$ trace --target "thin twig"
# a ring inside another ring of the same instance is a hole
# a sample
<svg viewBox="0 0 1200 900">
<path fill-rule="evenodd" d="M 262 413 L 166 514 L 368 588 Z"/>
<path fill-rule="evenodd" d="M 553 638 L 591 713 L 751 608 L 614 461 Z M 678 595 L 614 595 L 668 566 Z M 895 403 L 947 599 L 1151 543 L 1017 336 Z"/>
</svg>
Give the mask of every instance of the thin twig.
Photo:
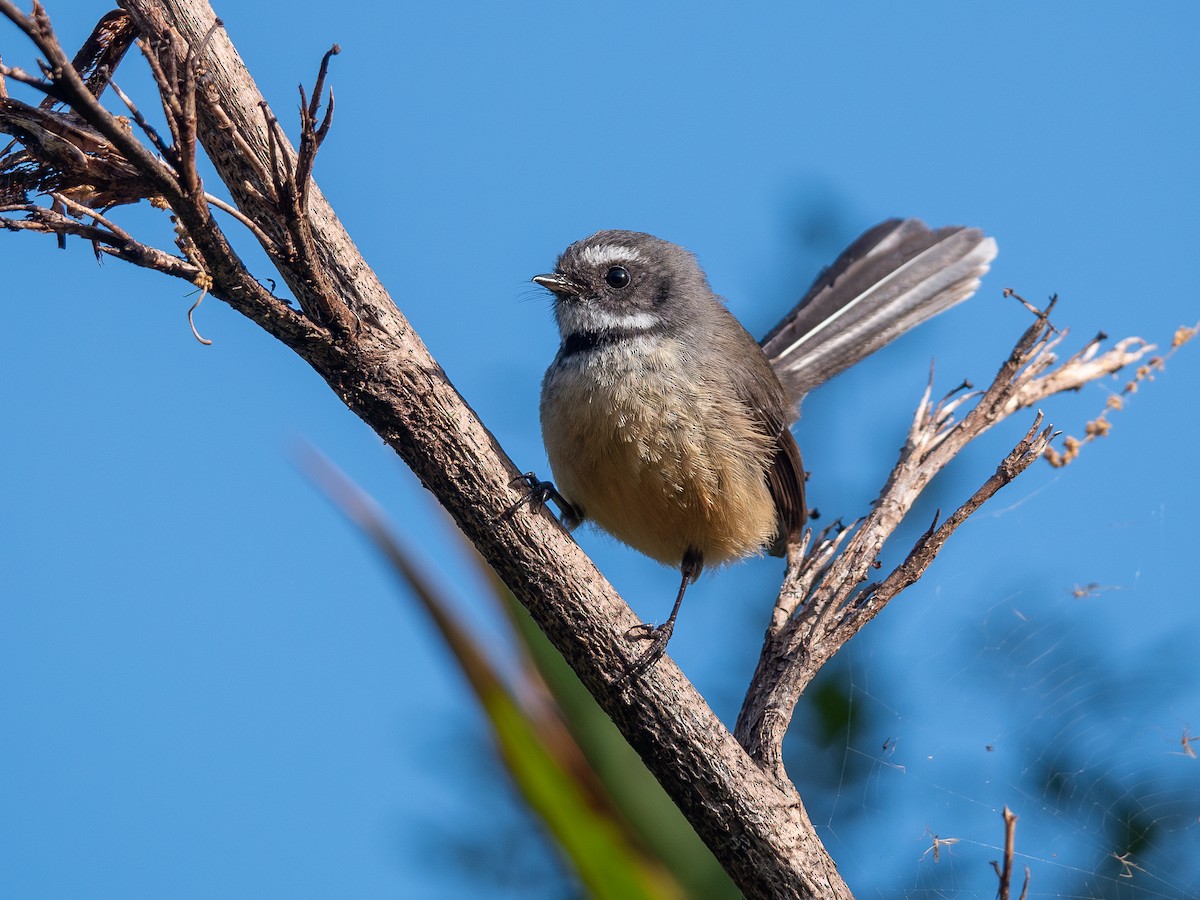
<svg viewBox="0 0 1200 900">
<path fill-rule="evenodd" d="M 298 203 L 302 210 L 306 207 L 309 181 L 317 153 L 331 126 L 334 107 L 333 93 L 331 88 L 324 118 L 320 126 L 316 128 L 316 118 L 331 58 L 341 52 L 340 46 L 336 44 L 325 53 L 322 59 L 310 102 L 306 101 L 303 85 L 299 87 L 301 98 L 301 139 L 296 164 L 294 179 L 298 193 Z"/>
<path fill-rule="evenodd" d="M 196 100 L 197 78 L 201 58 L 216 32 L 223 24 L 218 17 L 212 23 L 199 44 L 190 47 L 183 63 L 183 82 L 176 88 L 181 99 L 180 144 L 181 181 L 190 198 L 198 199 L 202 193 L 200 177 L 196 165 L 197 125 Z"/>
<path fill-rule="evenodd" d="M 1048 307 L 1045 311 L 1040 310 L 1020 295 L 1012 288 L 1005 288 L 1002 296 L 1015 298 L 1029 311 L 1039 318 L 1044 319 L 1048 319 L 1049 314 L 1058 298 L 1057 294 L 1051 296 Z"/>
<path fill-rule="evenodd" d="M 119 240 L 133 242 L 132 236 L 96 210 L 75 201 L 60 192 L 51 192 L 51 196 L 68 209 L 81 216 L 88 216 L 107 229 Z"/>
<path fill-rule="evenodd" d="M 179 127 L 183 114 L 173 76 L 168 75 L 162 60 L 173 60 L 173 49 L 165 36 L 157 36 L 152 39 L 148 38 L 140 39 L 137 44 L 147 62 L 158 89 L 168 127 L 172 136 L 172 144 L 163 155 L 174 165 L 179 166 L 178 154 L 183 140 Z"/>
<path fill-rule="evenodd" d="M 187 319 L 192 332 L 197 341 L 206 346 L 212 345 L 212 341 L 201 336 L 198 331 L 194 321 L 193 315 L 195 311 L 199 306 L 208 292 L 208 286 L 202 286 L 198 297 L 187 312 Z"/>
<path fill-rule="evenodd" d="M 92 94 L 57 41 L 47 15 L 39 3 L 34 3 L 32 16 L 23 15 L 10 0 L 0 0 L 0 12 L 16 24 L 35 44 L 47 59 L 46 71 L 54 74 L 53 80 L 25 81 L 67 105 L 100 133 L 146 176 L 154 181 L 159 191 L 170 199 L 179 195 L 179 186 L 168 169 L 155 158 Z M 17 77 L 10 69 L 8 74 Z"/>
<path fill-rule="evenodd" d="M 1005 824 L 1005 844 L 1003 862 L 1003 867 L 995 860 L 990 863 L 997 875 L 999 880 L 997 896 L 998 900 L 1009 900 L 1010 896 L 1013 864 L 1015 849 L 1015 830 L 1018 817 L 1005 805 L 1003 812 L 1003 816 Z M 1025 900 L 1032 875 L 1027 865 L 1024 870 L 1024 880 L 1019 900 Z"/>
<path fill-rule="evenodd" d="M 1048 427 L 1039 433 L 1043 415 L 1039 412 L 1026 435 L 1000 464 L 995 473 L 939 527 L 932 527 L 923 534 L 904 561 L 873 591 L 868 594 L 871 602 L 881 607 L 903 590 L 912 585 L 929 566 L 951 534 L 1002 487 L 1010 483 L 1041 456 L 1053 435 L 1053 426 Z"/>
<path fill-rule="evenodd" d="M 44 9 L 35 0 L 32 15 L 23 14 L 11 0 L 0 0 L 0 13 L 28 35 L 45 59 L 39 78 L 4 67 L 0 72 L 30 85 L 68 107 L 70 114 L 31 107 L 42 119 L 17 111 L 36 126 L 32 157 L 34 168 L 28 185 L 70 197 L 93 212 L 120 203 L 157 198 L 171 208 L 188 242 L 190 257 L 187 262 L 97 225 L 86 225 L 48 211 L 19 210 L 29 215 L 28 221 L 4 220 L 5 229 L 85 236 L 102 253 L 185 278 L 259 321 L 273 334 L 293 342 L 306 340 L 314 333 L 313 322 L 273 296 L 248 271 L 216 223 L 198 178 L 187 174 L 193 168 L 201 55 L 220 29 L 210 24 L 189 44 L 165 19 L 150 15 L 136 2 L 126 3 L 124 12 L 105 16 L 80 54 L 97 69 L 86 82 L 58 43 Z M 141 32 L 140 46 L 154 76 L 174 143 L 170 145 L 154 133 L 134 103 L 128 102 L 141 131 L 135 130 L 97 102 L 96 96 L 111 79 L 112 67 L 134 27 Z M 261 242 L 277 215 L 262 218 L 239 216 Z M 214 92 L 205 94 L 205 113 L 217 109 Z M 252 149 L 242 140 L 246 161 L 255 158 Z M 188 103 L 181 102 L 180 87 L 190 88 Z M 229 126 L 229 135 L 237 142 L 239 129 Z M 59 198 L 54 200 L 60 211 L 68 208 Z M 263 244 L 276 260 L 273 243 Z M 181 59 L 180 48 L 190 47 L 185 60 Z M 124 26 L 127 13 L 132 27 Z"/>
<path fill-rule="evenodd" d="M 0 212 L 22 212 L 31 217 L 26 219 L 0 218 L 0 227 L 10 231 L 28 231 L 42 234 L 75 235 L 100 245 L 101 252 L 134 264 L 194 283 L 203 270 L 180 258 L 132 239 L 120 238 L 105 228 L 83 223 L 47 208 L 31 204 L 0 206 Z"/>
<path fill-rule="evenodd" d="M 171 155 L 171 148 L 166 145 L 157 131 L 145 118 L 133 102 L 118 85 L 115 81 L 110 81 L 110 86 L 127 108 L 136 124 L 141 128 L 156 149 L 165 159 Z"/>
<path fill-rule="evenodd" d="M 252 232 L 264 247 L 269 248 L 274 245 L 274 241 L 254 222 L 237 208 L 218 197 L 206 192 L 203 196 L 208 203 L 235 218 Z"/>
</svg>

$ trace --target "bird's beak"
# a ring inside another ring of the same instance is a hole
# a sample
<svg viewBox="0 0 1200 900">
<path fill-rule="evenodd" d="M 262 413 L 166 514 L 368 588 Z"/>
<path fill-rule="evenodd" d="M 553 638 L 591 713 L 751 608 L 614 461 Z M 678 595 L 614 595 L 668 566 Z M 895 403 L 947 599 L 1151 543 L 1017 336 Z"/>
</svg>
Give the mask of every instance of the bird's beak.
<svg viewBox="0 0 1200 900">
<path fill-rule="evenodd" d="M 580 297 L 583 292 L 583 287 L 561 273 L 552 273 L 543 275 L 534 276 L 531 280 L 535 283 L 546 288 L 556 295 L 563 297 Z"/>
</svg>

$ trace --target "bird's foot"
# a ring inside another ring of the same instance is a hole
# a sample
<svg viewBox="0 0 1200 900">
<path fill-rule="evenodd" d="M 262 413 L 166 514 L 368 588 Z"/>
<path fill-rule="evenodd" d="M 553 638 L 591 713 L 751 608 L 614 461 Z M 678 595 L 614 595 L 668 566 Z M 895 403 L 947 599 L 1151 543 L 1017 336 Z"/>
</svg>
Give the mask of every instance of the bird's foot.
<svg viewBox="0 0 1200 900">
<path fill-rule="evenodd" d="M 636 658 L 616 681 L 615 685 L 621 685 L 638 677 L 654 665 L 664 655 L 674 627 L 674 620 L 669 620 L 658 626 L 642 623 L 626 631 L 625 638 L 630 641 L 649 641 L 650 645 Z"/>
<path fill-rule="evenodd" d="M 583 517 L 573 504 L 566 500 L 552 482 L 540 480 L 534 472 L 527 472 L 512 480 L 510 484 L 522 483 L 528 488 L 527 492 L 501 516 L 501 521 L 510 520 L 522 506 L 527 504 L 536 511 L 545 508 L 548 502 L 554 502 L 560 509 L 560 521 L 565 528 L 572 530 L 581 524 Z"/>
</svg>

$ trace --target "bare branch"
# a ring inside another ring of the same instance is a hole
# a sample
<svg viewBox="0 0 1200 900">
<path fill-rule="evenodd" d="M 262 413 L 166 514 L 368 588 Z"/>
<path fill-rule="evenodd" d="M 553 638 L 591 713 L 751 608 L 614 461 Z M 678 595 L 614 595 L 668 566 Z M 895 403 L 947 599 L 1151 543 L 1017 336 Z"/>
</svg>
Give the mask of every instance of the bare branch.
<svg viewBox="0 0 1200 900">
<path fill-rule="evenodd" d="M 174 141 L 161 161 L 136 139 L 127 122 L 104 109 L 59 46 L 44 9 L 35 2 L 33 14 L 25 17 L 9 0 L 0 0 L 0 12 L 20 27 L 47 57 L 41 80 L 19 73 L 21 79 L 69 106 L 65 113 L 28 106 L 10 98 L 0 99 L 0 130 L 9 131 L 23 143 L 22 151 L 0 158 L 0 202 L 17 209 L 28 205 L 31 192 L 58 193 L 94 210 L 161 196 L 174 212 L 184 245 L 195 249 L 188 262 L 211 278 L 212 292 L 262 323 L 269 331 L 293 344 L 310 336 L 314 326 L 265 290 L 247 270 L 212 217 L 208 202 L 194 169 L 194 117 L 190 132 L 181 91 L 194 87 L 204 45 L 204 35 L 189 45 L 163 22 L 158 30 L 139 20 L 136 27 L 145 37 L 141 43 L 158 83 Z M 111 255 L 133 254 L 141 264 L 162 265 L 163 255 L 142 253 L 127 241 L 101 241 Z M 51 217 L 35 217 L 42 228 L 59 233 L 84 233 Z M 175 47 L 196 47 L 180 60 Z M 156 58 L 153 47 L 162 49 L 163 59 Z M 261 227 L 252 230 L 257 237 L 266 233 Z M 103 89 L 100 82 L 93 80 L 91 89 Z M 210 21 L 207 32 L 211 36 L 216 26 Z M 7 67 L 2 72 L 16 78 Z"/>
<path fill-rule="evenodd" d="M 162 155 L 178 168 L 180 163 L 178 157 L 184 140 L 179 128 L 184 114 L 176 88 L 175 64 L 175 55 L 170 45 L 161 38 L 144 38 L 138 41 L 138 46 L 147 62 L 158 89 L 160 100 L 164 110 L 166 122 L 172 136 L 172 144 Z M 172 70 L 170 75 L 166 70 L 167 66 Z"/>
<path fill-rule="evenodd" d="M 778 782 L 751 760 L 675 666 L 666 661 L 620 692 L 611 683 L 627 666 L 624 634 L 638 620 L 551 517 L 527 510 L 501 518 L 519 496 L 510 483 L 519 473 L 441 371 L 346 235 L 315 183 L 308 181 L 302 218 L 291 222 L 279 209 L 297 209 L 294 181 L 276 192 L 271 173 L 291 168 L 296 156 L 278 130 L 264 125 L 263 102 L 223 30 L 217 28 L 203 57 L 204 75 L 196 85 L 197 136 L 238 206 L 272 241 L 268 249 L 281 274 L 309 310 L 322 294 L 351 316 L 357 330 L 344 336 L 297 316 L 284 317 L 262 287 L 243 278 L 235 257 L 224 249 L 205 202 L 204 216 L 178 180 L 168 199 L 199 264 L 189 272 L 199 280 L 211 273 L 213 291 L 295 348 L 347 404 L 393 446 L 444 505 L 591 690 L 707 842 L 720 852 L 743 891 L 751 896 L 843 898 L 850 894 L 816 835 L 793 786 Z M 180 82 L 179 55 L 166 49 L 164 35 L 177 47 L 200 46 L 215 18 L 202 0 L 122 0 L 163 72 L 160 85 L 166 95 Z M 105 228 L 88 225 L 99 238 L 117 241 Z M 295 255 L 277 252 L 290 235 Z"/>
<path fill-rule="evenodd" d="M 1138 361 L 1153 347 L 1133 337 L 1100 354 L 1094 341 L 1055 369 L 1054 350 L 1066 335 L 1049 324 L 1054 299 L 1044 312 L 1026 304 L 1037 316 L 985 391 L 956 396 L 961 387 L 932 404 L 932 382 L 927 386 L 899 458 L 871 512 L 839 551 L 837 545 L 845 539 L 820 542 L 799 558 L 789 558 L 789 570 L 734 732 L 748 752 L 784 780 L 781 745 L 799 696 L 816 672 L 891 600 L 923 575 L 949 537 L 968 516 L 1047 451 L 1053 429 L 1041 429 L 1041 413 L 993 475 L 939 527 L 936 522 L 920 537 L 903 562 L 879 582 L 868 582 L 884 546 L 927 485 L 967 444 L 1010 415 L 1053 394 L 1081 386 Z M 961 421 L 955 422 L 955 412 L 973 402 Z"/>
<path fill-rule="evenodd" d="M 998 900 L 1010 900 L 1013 864 L 1015 851 L 1015 830 L 1018 817 L 1005 805 L 1003 812 L 1003 816 L 1005 824 L 1005 845 L 1003 861 L 1003 867 L 997 860 L 990 863 L 999 878 L 997 896 Z M 1026 866 L 1024 880 L 1019 900 L 1026 900 L 1031 875 L 1028 866 Z"/>
<path fill-rule="evenodd" d="M 165 166 L 158 162 L 99 102 L 91 92 L 58 43 L 44 9 L 35 0 L 31 17 L 23 15 L 10 0 L 0 0 L 0 12 L 25 32 L 45 56 L 48 62 L 45 71 L 51 76 L 36 82 L 21 72 L 19 79 L 16 70 L 6 71 L 9 75 L 35 87 L 68 106 L 118 150 L 130 164 L 153 182 L 157 192 L 170 197 L 178 194 L 178 185 Z"/>
<path fill-rule="evenodd" d="M 1037 458 L 1049 434 L 1037 423 L 987 482 L 944 523 L 931 525 L 901 565 L 875 585 L 867 585 L 882 547 L 927 484 L 965 444 L 1016 410 L 1071 383 L 1068 367 L 1121 361 L 1085 353 L 1056 370 L 1052 350 L 1062 339 L 1041 312 L 986 392 L 952 393 L 935 403 L 927 390 L 897 465 L 871 515 L 847 529 L 831 528 L 791 549 L 788 578 L 774 613 L 756 678 L 738 726 L 743 748 L 669 659 L 619 690 L 612 686 L 629 665 L 623 636 L 638 620 L 551 516 L 527 508 L 505 515 L 520 497 L 512 485 L 519 471 L 453 387 L 367 265 L 310 177 L 315 154 L 332 121 L 332 94 L 321 126 L 315 124 L 331 53 L 325 55 L 311 99 L 305 98 L 300 152 L 292 148 L 205 0 L 120 0 L 135 22 L 159 90 L 172 140 L 162 161 L 120 120 L 98 104 L 58 46 L 40 5 L 26 18 L 7 0 L 0 0 L 0 11 L 24 28 L 49 61 L 41 78 L 21 74 L 71 109 L 51 120 L 32 119 L 41 131 L 26 128 L 22 165 L 64 167 L 105 147 L 104 164 L 129 174 L 141 196 L 162 196 L 171 207 L 187 261 L 143 246 L 118 232 L 104 204 L 59 185 L 53 189 L 92 225 L 34 204 L 1 199 L 0 212 L 24 213 L 26 220 L 0 219 L 5 228 L 85 236 L 103 252 L 185 278 L 224 300 L 296 350 L 347 404 L 405 460 L 533 616 L 748 896 L 844 898 L 850 893 L 819 840 L 794 788 L 784 777 L 778 749 L 800 691 L 820 666 L 890 599 L 916 579 L 967 515 Z M 293 290 L 306 317 L 285 306 L 251 276 L 217 225 L 195 168 L 195 143 L 203 146 L 246 223 Z M 1129 360 L 1147 351 L 1130 345 Z"/>
<path fill-rule="evenodd" d="M 302 210 L 307 204 L 307 194 L 316 154 L 331 127 L 334 106 L 332 89 L 330 89 L 329 98 L 324 119 L 318 129 L 316 125 L 316 119 L 331 57 L 341 52 L 341 47 L 335 44 L 323 57 L 313 91 L 311 103 L 306 103 L 304 88 L 300 85 L 301 104 L 300 108 L 302 129 L 301 140 L 294 177 L 299 193 L 298 201 Z"/>
<path fill-rule="evenodd" d="M 88 206 L 107 207 L 136 202 L 158 194 L 154 181 L 129 162 L 112 143 L 77 116 L 34 107 L 12 98 L 0 99 L 0 131 L 11 134 L 24 146 L 20 151 L 0 157 L 0 200 L 10 203 L 33 192 L 58 191 L 69 194 Z"/>
<path fill-rule="evenodd" d="M 144 133 L 158 152 L 165 157 L 169 157 L 172 152 L 171 148 L 165 144 L 155 128 L 147 121 L 132 101 L 113 80 L 110 85 L 114 91 L 128 109 L 136 124 L 142 129 Z"/>
<path fill-rule="evenodd" d="M 78 216 L 86 216 L 91 218 L 99 224 L 106 228 L 117 238 L 122 241 L 129 242 L 133 240 L 130 235 L 99 212 L 73 200 L 64 194 L 55 192 L 50 195 L 65 207 Z"/>
<path fill-rule="evenodd" d="M 136 38 L 136 30 L 128 13 L 120 9 L 110 11 L 101 18 L 81 48 L 72 59 L 72 66 L 82 77 L 89 91 L 94 97 L 99 98 L 110 83 L 113 74 Z M 43 101 L 42 107 L 48 109 L 55 103 L 50 97 Z"/>
<path fill-rule="evenodd" d="M 260 105 L 267 128 L 270 183 L 278 217 L 285 229 L 278 252 L 302 274 L 304 290 L 297 292 L 302 307 L 316 321 L 329 327 L 339 336 L 347 336 L 357 331 L 359 326 L 351 311 L 337 297 L 319 261 L 308 213 L 308 198 L 315 155 L 331 123 L 332 105 L 328 109 L 319 134 L 315 129 L 315 118 L 330 59 L 341 49 L 336 45 L 323 56 L 311 105 L 305 102 L 304 91 L 301 87 L 301 140 L 299 153 L 292 151 L 275 116 L 263 100 Z"/>
<path fill-rule="evenodd" d="M 1052 427 L 1039 431 L 1043 415 L 1039 413 L 1025 436 L 1000 464 L 994 474 L 961 506 L 939 527 L 934 523 L 919 540 L 903 563 L 899 566 L 878 586 L 864 591 L 851 603 L 851 607 L 859 607 L 869 601 L 881 608 L 901 591 L 915 583 L 932 562 L 948 538 L 968 516 L 975 512 L 1002 487 L 1006 485 L 1043 455 L 1052 435 Z M 855 632 L 862 623 L 852 622 Z"/>
<path fill-rule="evenodd" d="M 1028 381 L 1021 385 L 1009 400 L 1004 409 L 1006 416 L 1020 409 L 1029 407 L 1054 394 L 1077 390 L 1086 384 L 1099 380 L 1141 359 L 1156 348 L 1141 338 L 1131 337 L 1119 341 L 1109 350 L 1101 354 L 1097 352 L 1103 337 L 1097 337 L 1082 350 L 1045 377 Z M 1049 362 L 1053 362 L 1053 357 L 1048 355 Z"/>
<path fill-rule="evenodd" d="M 24 212 L 28 218 L 19 220 L 0 216 L 0 227 L 10 231 L 27 231 L 36 233 L 78 236 L 93 242 L 101 253 L 187 281 L 194 284 L 203 271 L 186 261 L 158 249 L 115 234 L 108 228 L 85 224 L 53 210 L 31 204 L 0 206 L 0 212 Z"/>
</svg>

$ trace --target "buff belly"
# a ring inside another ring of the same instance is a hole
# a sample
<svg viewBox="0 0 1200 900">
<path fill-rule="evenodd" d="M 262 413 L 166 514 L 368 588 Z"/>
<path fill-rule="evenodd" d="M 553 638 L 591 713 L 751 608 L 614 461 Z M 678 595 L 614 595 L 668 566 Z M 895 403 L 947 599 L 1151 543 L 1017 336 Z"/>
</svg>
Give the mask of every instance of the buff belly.
<svg viewBox="0 0 1200 900">
<path fill-rule="evenodd" d="M 770 542 L 776 531 L 776 509 L 766 486 L 765 472 L 774 454 L 774 439 L 757 426 L 749 409 L 729 399 L 727 387 L 685 370 L 673 340 L 648 337 L 637 338 L 637 347 L 605 348 L 555 361 L 543 384 L 541 415 L 544 440 L 558 490 L 596 524 L 626 544 L 667 565 L 678 566 L 688 550 L 699 551 L 706 565 L 720 564 L 754 553 Z"/>
</svg>

